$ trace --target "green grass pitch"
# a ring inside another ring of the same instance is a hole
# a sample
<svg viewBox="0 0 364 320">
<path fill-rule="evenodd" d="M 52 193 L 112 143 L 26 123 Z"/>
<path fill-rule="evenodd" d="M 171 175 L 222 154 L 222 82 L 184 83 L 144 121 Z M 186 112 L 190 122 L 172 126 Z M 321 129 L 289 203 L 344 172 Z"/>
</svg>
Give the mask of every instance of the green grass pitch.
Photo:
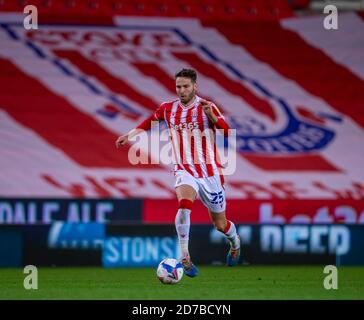
<svg viewBox="0 0 364 320">
<path fill-rule="evenodd" d="M 174 300 L 222 300 L 229 299 L 234 300 L 257 299 L 364 299 L 364 267 L 338 267 L 338 290 L 326 290 L 323 285 L 324 279 L 327 274 L 323 273 L 324 266 L 252 266 L 231 268 L 223 266 L 199 266 L 200 276 L 191 279 L 186 276 L 176 285 L 163 285 L 156 277 L 155 268 L 125 268 L 115 269 L 93 268 L 38 268 L 38 290 L 25 290 L 23 286 L 24 279 L 27 275 L 23 273 L 23 269 L 0 269 L 0 299 L 116 299 L 147 300 L 151 299 Z"/>
</svg>

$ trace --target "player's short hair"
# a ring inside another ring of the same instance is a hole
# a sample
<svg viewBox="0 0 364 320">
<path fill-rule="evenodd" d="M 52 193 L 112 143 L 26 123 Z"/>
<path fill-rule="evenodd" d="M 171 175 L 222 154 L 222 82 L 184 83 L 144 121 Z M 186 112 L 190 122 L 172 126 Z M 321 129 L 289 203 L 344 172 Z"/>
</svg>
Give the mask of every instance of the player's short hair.
<svg viewBox="0 0 364 320">
<path fill-rule="evenodd" d="M 182 70 L 178 71 L 175 75 L 175 79 L 179 78 L 177 77 L 181 77 L 190 78 L 194 84 L 197 80 L 197 72 L 193 69 L 183 68 Z"/>
</svg>

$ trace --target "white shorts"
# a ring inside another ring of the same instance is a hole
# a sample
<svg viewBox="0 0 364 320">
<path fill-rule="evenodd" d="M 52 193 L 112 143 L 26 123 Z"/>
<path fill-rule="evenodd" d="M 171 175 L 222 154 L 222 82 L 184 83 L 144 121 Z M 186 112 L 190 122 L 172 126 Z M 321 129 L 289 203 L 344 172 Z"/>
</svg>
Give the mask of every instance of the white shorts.
<svg viewBox="0 0 364 320">
<path fill-rule="evenodd" d="M 219 213 L 225 211 L 226 207 L 225 191 L 224 187 L 221 182 L 220 175 L 215 175 L 210 177 L 202 178 L 196 178 L 184 170 L 176 170 L 175 175 L 176 181 L 174 187 L 176 188 L 182 185 L 188 185 L 192 187 L 196 192 L 199 196 L 204 205 L 211 211 L 215 213 Z"/>
</svg>

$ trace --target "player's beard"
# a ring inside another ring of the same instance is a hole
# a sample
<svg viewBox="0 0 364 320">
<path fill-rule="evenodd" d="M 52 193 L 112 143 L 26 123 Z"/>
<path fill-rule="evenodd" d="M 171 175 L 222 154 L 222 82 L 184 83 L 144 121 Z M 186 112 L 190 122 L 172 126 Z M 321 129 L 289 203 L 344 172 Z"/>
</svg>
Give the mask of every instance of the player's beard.
<svg viewBox="0 0 364 320">
<path fill-rule="evenodd" d="M 196 91 L 194 89 L 187 97 L 183 99 L 180 96 L 180 100 L 182 104 L 187 105 L 195 98 Z"/>
</svg>

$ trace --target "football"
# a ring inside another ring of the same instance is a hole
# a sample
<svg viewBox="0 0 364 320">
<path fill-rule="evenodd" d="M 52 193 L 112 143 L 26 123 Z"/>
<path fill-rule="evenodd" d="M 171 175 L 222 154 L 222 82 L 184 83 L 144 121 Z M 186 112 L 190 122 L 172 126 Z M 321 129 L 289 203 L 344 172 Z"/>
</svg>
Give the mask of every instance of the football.
<svg viewBox="0 0 364 320">
<path fill-rule="evenodd" d="M 165 284 L 175 284 L 179 282 L 182 278 L 183 276 L 183 268 L 181 262 L 177 261 L 176 259 L 170 258 L 166 258 L 159 263 L 157 270 L 157 276 L 160 281 Z"/>
</svg>

